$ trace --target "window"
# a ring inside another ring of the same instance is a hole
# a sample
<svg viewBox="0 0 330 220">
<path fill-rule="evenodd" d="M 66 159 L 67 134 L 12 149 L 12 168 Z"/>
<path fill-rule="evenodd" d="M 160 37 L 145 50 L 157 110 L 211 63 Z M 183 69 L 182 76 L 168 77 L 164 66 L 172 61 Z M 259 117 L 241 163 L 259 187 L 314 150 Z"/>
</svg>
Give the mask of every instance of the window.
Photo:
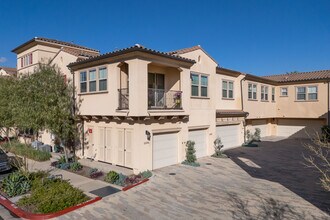
<svg viewBox="0 0 330 220">
<path fill-rule="evenodd" d="M 288 88 L 286 87 L 282 87 L 281 90 L 281 96 L 288 96 Z"/>
<path fill-rule="evenodd" d="M 206 97 L 208 96 L 208 76 L 203 75 L 194 73 L 195 74 L 191 74 L 191 96 L 195 96 Z"/>
<path fill-rule="evenodd" d="M 233 82 L 231 81 L 223 80 L 222 83 L 222 97 L 225 98 L 233 99 Z"/>
<path fill-rule="evenodd" d="M 28 53 L 30 54 L 24 55 L 24 56 L 20 58 L 21 66 L 22 67 L 23 67 L 33 64 L 33 58 L 32 53 Z"/>
<path fill-rule="evenodd" d="M 199 96 L 199 75 L 193 74 L 191 74 L 192 85 L 191 90 L 191 95 L 194 96 Z"/>
<path fill-rule="evenodd" d="M 261 100 L 264 101 L 268 101 L 268 86 L 261 86 Z"/>
<path fill-rule="evenodd" d="M 105 68 L 100 68 L 99 71 L 99 91 L 103 91 L 107 90 L 107 69 Z"/>
<path fill-rule="evenodd" d="M 272 87 L 272 102 L 275 102 L 275 87 Z"/>
<path fill-rule="evenodd" d="M 94 69 L 95 70 L 90 70 L 89 73 L 89 92 L 95 92 L 96 90 L 96 70 Z"/>
<path fill-rule="evenodd" d="M 87 92 L 87 76 L 86 72 L 80 72 L 80 92 L 82 93 Z"/>
<path fill-rule="evenodd" d="M 248 99 L 255 100 L 257 100 L 257 85 L 255 84 L 249 83 L 248 86 Z"/>
<path fill-rule="evenodd" d="M 310 86 L 306 87 L 296 87 L 296 100 L 299 101 L 313 100 L 317 100 L 318 96 L 317 86 Z"/>
</svg>

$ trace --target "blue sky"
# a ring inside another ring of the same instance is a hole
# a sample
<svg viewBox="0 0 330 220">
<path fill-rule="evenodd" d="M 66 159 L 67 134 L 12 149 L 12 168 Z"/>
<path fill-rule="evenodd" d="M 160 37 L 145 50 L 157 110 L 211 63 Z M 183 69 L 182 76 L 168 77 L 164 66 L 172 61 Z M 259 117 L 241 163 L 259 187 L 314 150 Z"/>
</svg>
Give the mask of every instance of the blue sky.
<svg viewBox="0 0 330 220">
<path fill-rule="evenodd" d="M 100 0 L 88 1 L 60 0 L 52 1 L 0 0 L 1 15 L 0 24 L 1 29 L 0 40 L 0 66 L 16 66 L 16 55 L 9 51 L 36 36 L 52 38 L 72 42 L 100 50 L 103 53 L 133 45 L 138 43 L 150 48 L 162 51 L 169 51 L 196 45 L 200 45 L 223 67 L 258 75 L 265 75 L 295 71 L 308 71 L 326 69 L 330 69 L 330 0 L 324 0 L 245 0 L 209 1 L 163 0 L 118 1 Z"/>
</svg>

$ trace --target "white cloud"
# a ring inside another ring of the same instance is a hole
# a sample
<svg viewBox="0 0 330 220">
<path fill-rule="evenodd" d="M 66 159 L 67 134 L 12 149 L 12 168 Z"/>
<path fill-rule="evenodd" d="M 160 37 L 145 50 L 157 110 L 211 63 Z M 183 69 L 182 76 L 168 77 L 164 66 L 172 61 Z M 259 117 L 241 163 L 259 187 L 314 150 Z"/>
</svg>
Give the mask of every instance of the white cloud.
<svg viewBox="0 0 330 220">
<path fill-rule="evenodd" d="M 0 63 L 5 63 L 7 60 L 8 59 L 4 57 L 0 57 Z"/>
</svg>

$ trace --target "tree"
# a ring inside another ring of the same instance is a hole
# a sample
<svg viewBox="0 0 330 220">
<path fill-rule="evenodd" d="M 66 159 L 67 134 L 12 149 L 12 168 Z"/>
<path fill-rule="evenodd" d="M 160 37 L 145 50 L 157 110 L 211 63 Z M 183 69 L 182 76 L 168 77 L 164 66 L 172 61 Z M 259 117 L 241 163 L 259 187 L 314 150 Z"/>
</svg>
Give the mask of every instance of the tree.
<svg viewBox="0 0 330 220">
<path fill-rule="evenodd" d="M 66 82 L 64 76 L 56 65 L 44 64 L 40 64 L 31 75 L 21 77 L 17 86 L 14 96 L 16 106 L 15 111 L 16 123 L 19 128 L 24 129 L 28 128 L 37 131 L 48 129 L 54 134 L 67 149 L 73 148 L 77 134 L 75 115 L 74 109 L 75 105 L 73 98 L 73 86 L 71 81 Z"/>
<path fill-rule="evenodd" d="M 323 134 L 323 136 L 320 136 L 317 132 L 314 137 L 311 138 L 312 142 L 312 143 L 304 145 L 309 152 L 309 155 L 304 157 L 307 166 L 310 167 L 314 168 L 319 172 L 321 176 L 320 179 L 321 185 L 325 190 L 330 192 L 330 143 L 328 138 L 329 134 Z"/>
<path fill-rule="evenodd" d="M 0 77 L 0 131 L 1 131 L 6 134 L 7 138 L 9 136 L 9 132 L 12 127 L 14 127 L 14 118 L 12 108 L 13 110 L 13 100 L 11 95 L 15 90 L 14 86 L 16 81 L 15 78 L 11 77 Z"/>
</svg>

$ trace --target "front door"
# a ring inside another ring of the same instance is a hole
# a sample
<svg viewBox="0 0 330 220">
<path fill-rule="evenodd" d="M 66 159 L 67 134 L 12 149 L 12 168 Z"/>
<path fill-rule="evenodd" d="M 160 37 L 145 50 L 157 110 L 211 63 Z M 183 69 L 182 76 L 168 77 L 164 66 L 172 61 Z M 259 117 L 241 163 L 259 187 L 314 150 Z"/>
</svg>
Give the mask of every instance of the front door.
<svg viewBox="0 0 330 220">
<path fill-rule="evenodd" d="M 148 106 L 151 107 L 157 108 L 158 107 L 164 107 L 165 103 L 164 101 L 165 91 L 165 78 L 164 74 L 150 73 L 148 73 Z"/>
<path fill-rule="evenodd" d="M 132 130 L 128 129 L 118 129 L 118 139 L 117 158 L 117 165 L 119 165 L 127 167 L 132 167 Z"/>
</svg>

